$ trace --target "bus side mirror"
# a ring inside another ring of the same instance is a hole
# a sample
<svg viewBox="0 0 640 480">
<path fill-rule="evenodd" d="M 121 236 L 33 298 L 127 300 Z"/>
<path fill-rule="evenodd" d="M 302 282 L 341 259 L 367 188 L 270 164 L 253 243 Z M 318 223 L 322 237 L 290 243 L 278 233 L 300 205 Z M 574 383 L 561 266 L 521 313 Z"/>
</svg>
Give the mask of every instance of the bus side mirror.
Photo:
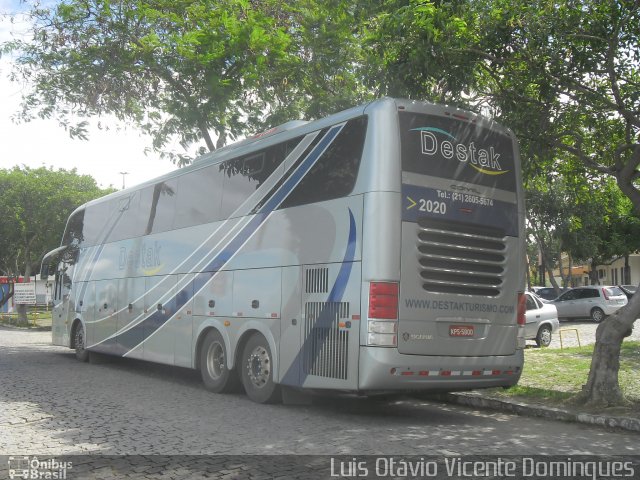
<svg viewBox="0 0 640 480">
<path fill-rule="evenodd" d="M 42 260 L 40 270 L 40 275 L 42 280 L 48 280 L 49 276 L 55 275 L 60 257 L 61 253 L 62 254 L 66 251 L 68 247 L 64 246 L 57 248 L 46 254 Z"/>
<path fill-rule="evenodd" d="M 55 272 L 55 269 L 53 265 L 46 261 L 46 258 L 41 265 L 40 274 L 41 280 L 46 281 L 51 274 L 52 276 Z"/>
</svg>

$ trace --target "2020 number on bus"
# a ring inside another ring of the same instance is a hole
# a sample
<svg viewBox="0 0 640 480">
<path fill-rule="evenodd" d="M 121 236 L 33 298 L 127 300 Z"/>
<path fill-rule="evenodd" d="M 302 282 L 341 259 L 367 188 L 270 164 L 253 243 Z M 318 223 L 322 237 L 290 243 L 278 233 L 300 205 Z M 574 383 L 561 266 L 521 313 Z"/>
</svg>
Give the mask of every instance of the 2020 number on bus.
<svg viewBox="0 0 640 480">
<path fill-rule="evenodd" d="M 447 206 L 446 203 L 437 201 L 430 200 L 426 200 L 422 198 L 418 200 L 419 211 L 424 212 L 445 215 L 447 210 Z"/>
</svg>

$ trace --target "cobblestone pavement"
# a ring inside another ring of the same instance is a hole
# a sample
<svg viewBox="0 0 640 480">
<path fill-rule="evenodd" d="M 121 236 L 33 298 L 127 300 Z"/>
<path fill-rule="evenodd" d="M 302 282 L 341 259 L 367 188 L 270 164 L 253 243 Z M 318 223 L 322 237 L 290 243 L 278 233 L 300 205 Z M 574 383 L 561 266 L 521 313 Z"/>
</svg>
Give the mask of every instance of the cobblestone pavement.
<svg viewBox="0 0 640 480">
<path fill-rule="evenodd" d="M 579 319 L 581 320 L 561 320 L 559 329 L 564 331 L 562 335 L 562 343 L 563 347 L 578 347 L 578 338 L 581 345 L 589 345 L 595 343 L 595 335 L 598 324 L 592 321 Z M 631 340 L 640 341 L 640 321 L 637 321 L 630 337 L 624 340 Z M 559 331 L 556 331 L 552 337 L 552 341 L 549 348 L 561 348 Z M 527 345 L 535 345 L 535 341 L 527 341 Z"/>
<path fill-rule="evenodd" d="M 91 453 L 103 455 L 136 454 L 140 455 L 229 454 L 422 455 L 561 454 L 636 454 L 639 438 L 637 434 L 478 410 L 406 397 L 388 400 L 339 396 L 317 398 L 311 406 L 256 405 L 242 395 L 215 395 L 202 389 L 197 372 L 131 360 L 115 359 L 104 364 L 84 364 L 77 362 L 69 349 L 51 346 L 50 332 L 17 331 L 0 327 L 0 455 L 73 455 Z"/>
</svg>

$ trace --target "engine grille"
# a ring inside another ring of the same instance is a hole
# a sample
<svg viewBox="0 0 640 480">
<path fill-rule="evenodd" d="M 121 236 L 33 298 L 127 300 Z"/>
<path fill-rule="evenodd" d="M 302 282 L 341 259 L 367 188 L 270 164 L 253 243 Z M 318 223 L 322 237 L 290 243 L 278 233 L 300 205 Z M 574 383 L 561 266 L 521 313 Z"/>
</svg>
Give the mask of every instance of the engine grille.
<svg viewBox="0 0 640 480">
<path fill-rule="evenodd" d="M 449 293 L 482 296 L 499 296 L 503 285 L 506 262 L 506 239 L 505 232 L 497 228 L 485 227 L 429 218 L 420 218 L 418 222 L 418 235 L 417 243 L 420 278 L 423 290 L 435 293 Z"/>
<path fill-rule="evenodd" d="M 328 268 L 324 267 L 319 268 L 310 268 L 306 270 L 305 275 L 305 293 L 324 293 L 328 292 Z"/>
<path fill-rule="evenodd" d="M 349 330 L 339 328 L 340 318 L 349 318 L 349 303 L 343 302 L 306 302 L 305 307 L 304 373 L 313 375 L 339 379 L 346 379 L 348 370 L 348 350 Z"/>
</svg>

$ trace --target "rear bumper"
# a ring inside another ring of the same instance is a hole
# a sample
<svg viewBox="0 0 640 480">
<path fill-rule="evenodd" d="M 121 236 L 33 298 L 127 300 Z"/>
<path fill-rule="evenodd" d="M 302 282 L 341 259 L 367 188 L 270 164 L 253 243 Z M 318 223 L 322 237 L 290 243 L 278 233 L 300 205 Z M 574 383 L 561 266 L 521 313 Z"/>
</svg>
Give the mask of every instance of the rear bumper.
<svg viewBox="0 0 640 480">
<path fill-rule="evenodd" d="M 360 346 L 359 378 L 359 391 L 396 390 L 451 391 L 516 385 L 520 377 L 524 358 L 523 350 L 517 349 L 513 355 L 503 356 L 461 357 L 410 355 L 399 354 L 396 348 L 372 347 Z"/>
<path fill-rule="evenodd" d="M 611 305 L 606 304 L 602 305 L 603 312 L 608 316 L 614 314 L 624 306 L 627 304 L 622 305 L 620 304 Z"/>
</svg>

